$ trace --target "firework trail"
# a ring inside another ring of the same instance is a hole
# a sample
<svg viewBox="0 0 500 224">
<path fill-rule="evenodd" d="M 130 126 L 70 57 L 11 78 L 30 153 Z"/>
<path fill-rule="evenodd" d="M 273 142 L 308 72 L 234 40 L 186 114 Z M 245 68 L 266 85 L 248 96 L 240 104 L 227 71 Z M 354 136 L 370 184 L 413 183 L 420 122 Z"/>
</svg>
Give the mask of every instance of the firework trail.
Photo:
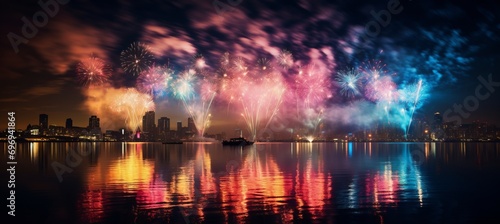
<svg viewBox="0 0 500 224">
<path fill-rule="evenodd" d="M 193 120 L 195 124 L 198 133 L 198 137 L 203 137 L 205 130 L 209 127 L 211 114 L 209 112 L 216 94 L 216 82 L 208 77 L 204 77 L 196 73 L 195 69 L 188 69 L 182 73 L 175 82 L 175 86 L 174 90 L 175 96 L 181 100 L 185 109 Z"/>
<path fill-rule="evenodd" d="M 77 72 L 79 80 L 86 86 L 102 86 L 108 84 L 110 76 L 112 71 L 111 67 L 103 60 L 92 55 L 88 58 L 82 60 L 78 63 L 77 68 Z"/>
<path fill-rule="evenodd" d="M 117 113 L 124 113 L 127 115 L 125 121 L 129 128 L 133 130 L 137 129 L 137 127 L 141 127 L 142 123 L 142 118 L 147 111 L 154 110 L 154 103 L 150 95 L 145 95 L 133 88 L 128 88 L 125 92 L 119 95 L 115 99 L 115 101 L 112 105 L 113 110 Z"/>
<path fill-rule="evenodd" d="M 127 49 L 122 51 L 120 57 L 122 67 L 125 71 L 135 75 L 139 74 L 143 71 L 148 69 L 152 65 L 154 61 L 154 56 L 147 45 L 137 42 L 133 42 Z"/>
<path fill-rule="evenodd" d="M 421 96 L 422 84 L 422 80 L 421 78 L 417 84 L 416 92 L 415 93 L 415 97 L 411 111 L 410 117 L 408 123 L 407 128 L 405 132 L 405 137 L 407 140 L 409 129 L 410 129 L 413 118 L 413 116 L 416 110 L 418 102 L 419 102 Z"/>
<path fill-rule="evenodd" d="M 252 72 L 242 58 L 237 58 L 233 61 L 233 65 L 229 73 L 221 78 L 221 92 L 228 105 L 228 112 L 230 107 L 235 108 L 243 119 L 251 136 L 251 140 L 257 140 L 257 135 L 259 130 L 266 129 L 277 114 L 282 101 L 286 88 L 286 84 L 280 72 L 270 70 L 269 63 L 266 59 L 259 59 L 257 66 Z M 267 75 L 261 76 L 263 70 Z"/>
<path fill-rule="evenodd" d="M 166 95 L 173 78 L 173 70 L 166 66 L 151 66 L 150 68 L 140 73 L 138 77 L 137 82 L 138 89 L 145 93 L 152 95 L 153 97 L 158 96 Z"/>
</svg>

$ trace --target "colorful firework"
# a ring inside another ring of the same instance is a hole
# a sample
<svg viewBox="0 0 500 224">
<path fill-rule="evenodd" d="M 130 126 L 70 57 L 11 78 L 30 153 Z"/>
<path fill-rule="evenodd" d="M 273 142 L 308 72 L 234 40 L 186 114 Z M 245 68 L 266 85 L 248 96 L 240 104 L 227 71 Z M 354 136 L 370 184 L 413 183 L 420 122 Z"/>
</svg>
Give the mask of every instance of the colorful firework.
<svg viewBox="0 0 500 224">
<path fill-rule="evenodd" d="M 181 100 L 186 111 L 194 121 L 197 131 L 198 137 L 203 137 L 205 130 L 209 127 L 211 114 L 210 113 L 211 106 L 216 93 L 216 84 L 215 80 L 212 80 L 207 77 L 204 77 L 196 73 L 195 69 L 188 69 L 181 74 L 176 81 L 174 90 L 175 92 L 175 96 Z"/>
<path fill-rule="evenodd" d="M 109 78 L 111 74 L 112 70 L 110 66 L 103 60 L 99 58 L 92 55 L 88 58 L 84 59 L 78 63 L 77 68 L 77 73 L 80 81 L 86 86 L 100 86 L 105 85 L 109 82 Z"/>
<path fill-rule="evenodd" d="M 166 94 L 172 81 L 173 70 L 168 67 L 164 66 L 151 66 L 149 69 L 145 70 L 139 74 L 137 81 L 137 85 L 139 89 L 143 92 L 147 93 L 155 97 L 161 96 Z"/>
<path fill-rule="evenodd" d="M 297 113 L 297 119 L 304 124 L 310 137 L 315 137 L 317 134 L 317 128 L 323 119 L 324 106 L 327 100 L 332 97 L 331 89 L 331 83 L 328 76 L 328 73 L 318 66 L 312 64 L 299 68 L 298 73 L 293 80 L 293 85 L 289 86 L 294 89 L 294 96 L 292 100 L 294 100 Z"/>
<path fill-rule="evenodd" d="M 251 140 L 257 140 L 257 135 L 260 130 L 266 129 L 277 114 L 282 102 L 283 96 L 286 90 L 286 84 L 280 73 L 272 72 L 267 76 L 259 78 L 251 77 L 243 73 L 237 73 L 233 76 L 225 77 L 222 81 L 227 84 L 224 91 L 223 90 L 224 97 L 228 102 L 228 107 L 232 106 L 235 110 L 239 112 L 243 119 L 251 136 Z"/>
<path fill-rule="evenodd" d="M 125 71 L 135 75 L 139 74 L 143 71 L 148 69 L 152 65 L 154 61 L 154 56 L 151 52 L 148 46 L 142 43 L 134 42 L 127 49 L 122 51 L 120 57 L 122 67 Z"/>
</svg>

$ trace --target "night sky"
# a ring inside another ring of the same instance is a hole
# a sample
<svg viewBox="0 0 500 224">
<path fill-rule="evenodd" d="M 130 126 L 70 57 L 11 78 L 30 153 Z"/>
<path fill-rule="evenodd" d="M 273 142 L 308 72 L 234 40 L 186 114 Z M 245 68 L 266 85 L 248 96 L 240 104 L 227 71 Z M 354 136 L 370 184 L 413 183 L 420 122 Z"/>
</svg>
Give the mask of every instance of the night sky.
<svg viewBox="0 0 500 224">
<path fill-rule="evenodd" d="M 225 52 L 244 59 L 253 65 L 259 58 L 274 59 L 284 48 L 292 53 L 296 66 L 315 64 L 326 72 L 332 96 L 324 102 L 324 119 L 333 126 L 357 126 L 357 117 L 336 116 L 356 110 L 365 117 L 372 112 L 357 104 L 362 96 L 351 97 L 342 95 L 336 79 L 338 72 L 365 66 L 369 63 L 380 63 L 399 87 L 424 79 L 426 91 L 415 113 L 415 117 L 430 116 L 436 111 L 444 112 L 453 108 L 453 104 L 462 104 L 467 96 L 474 96 L 481 75 L 486 81 L 491 73 L 493 81 L 500 82 L 500 4 L 496 1 L 425 1 L 421 0 L 337 1 L 272 1 L 234 0 L 234 7 L 223 0 L 232 10 L 216 9 L 212 0 L 84 1 L 72 0 L 65 4 L 59 4 L 59 9 L 24 43 L 19 43 L 16 50 L 9 39 L 9 32 L 22 37 L 23 17 L 31 21 L 34 14 L 43 9 L 36 1 L 23 0 L 6 3 L 2 6 L 1 44 L 0 91 L 1 110 L 6 118 L 8 111 L 16 111 L 17 127 L 24 129 L 29 123 L 36 124 L 40 113 L 49 114 L 49 123 L 64 126 L 65 118 L 72 118 L 75 126 L 87 126 L 89 116 L 97 113 L 88 109 L 87 87 L 78 80 L 76 67 L 79 62 L 92 54 L 106 61 L 112 68 L 110 88 L 134 87 L 137 77 L 121 68 L 119 54 L 134 42 L 140 42 L 148 45 L 155 57 L 155 64 L 168 64 L 174 71 L 174 77 L 191 64 L 196 55 L 202 55 L 206 61 L 206 73 L 216 76 L 220 59 Z M 227 103 L 216 94 L 211 110 L 212 122 L 207 132 L 216 132 L 245 126 L 239 115 L 228 114 Z M 479 120 L 499 124 L 500 98 L 500 87 L 496 87 L 496 91 L 492 92 L 465 121 Z M 185 125 L 188 116 L 179 100 L 172 96 L 154 97 L 156 117 L 168 116 L 173 123 L 181 119 Z M 372 14 L 382 10 L 397 12 L 380 24 Z M 107 122 L 105 116 L 99 115 L 105 129 L 124 127 L 123 123 Z M 287 69 L 284 78 L 293 77 L 294 69 Z M 6 128 L 8 119 L 1 119 L 0 125 Z M 378 31 L 373 24 L 378 24 Z"/>
</svg>

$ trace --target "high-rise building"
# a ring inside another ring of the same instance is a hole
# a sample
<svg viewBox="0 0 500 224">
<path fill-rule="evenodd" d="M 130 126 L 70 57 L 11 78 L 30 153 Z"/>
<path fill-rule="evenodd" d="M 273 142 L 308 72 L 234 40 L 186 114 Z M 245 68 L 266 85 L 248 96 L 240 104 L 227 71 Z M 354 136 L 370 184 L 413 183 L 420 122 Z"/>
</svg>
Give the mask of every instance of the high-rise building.
<svg viewBox="0 0 500 224">
<path fill-rule="evenodd" d="M 433 125 L 433 129 L 435 130 L 437 129 L 441 129 L 443 124 L 443 116 L 438 112 L 437 111 L 434 115 Z"/>
<path fill-rule="evenodd" d="M 65 124 L 66 129 L 71 129 L 73 127 L 73 123 L 71 118 L 67 118 L 66 121 L 66 126 Z"/>
<path fill-rule="evenodd" d="M 100 120 L 96 115 L 92 115 L 89 119 L 89 123 L 88 127 L 89 129 L 93 129 L 100 128 Z"/>
<path fill-rule="evenodd" d="M 188 117 L 188 132 L 189 130 L 192 134 L 196 134 L 197 133 L 197 129 L 193 119 L 192 117 Z"/>
<path fill-rule="evenodd" d="M 40 114 L 39 117 L 39 124 L 41 129 L 48 129 L 48 115 L 46 114 Z"/>
<path fill-rule="evenodd" d="M 177 131 L 181 131 L 182 129 L 182 123 L 183 122 L 179 121 L 177 123 Z"/>
<path fill-rule="evenodd" d="M 180 122 L 179 120 L 177 123 L 177 130 L 176 128 L 177 132 L 177 136 L 180 138 L 184 137 L 183 129 L 182 124 L 181 120 Z"/>
<path fill-rule="evenodd" d="M 169 131 L 170 131 L 170 119 L 167 117 L 160 117 L 162 118 L 158 119 L 158 132 L 161 134 L 163 134 Z"/>
<path fill-rule="evenodd" d="M 155 129 L 155 112 L 153 111 L 147 111 L 143 117 L 142 130 L 143 133 L 153 133 Z"/>
</svg>

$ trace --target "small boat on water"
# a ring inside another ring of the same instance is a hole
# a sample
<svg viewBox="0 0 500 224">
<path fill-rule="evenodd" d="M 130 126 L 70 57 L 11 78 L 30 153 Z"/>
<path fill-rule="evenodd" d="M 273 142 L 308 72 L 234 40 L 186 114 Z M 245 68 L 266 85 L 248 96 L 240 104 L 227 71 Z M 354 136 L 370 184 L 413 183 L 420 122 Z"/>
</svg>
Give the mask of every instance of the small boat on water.
<svg viewBox="0 0 500 224">
<path fill-rule="evenodd" d="M 223 146 L 244 146 L 253 145 L 254 143 L 254 142 L 246 140 L 245 138 L 241 137 L 237 138 L 232 138 L 229 140 L 225 140 L 222 142 Z"/>
<path fill-rule="evenodd" d="M 162 142 L 162 144 L 183 144 L 183 142 L 181 141 L 165 141 L 167 142 Z"/>
</svg>

